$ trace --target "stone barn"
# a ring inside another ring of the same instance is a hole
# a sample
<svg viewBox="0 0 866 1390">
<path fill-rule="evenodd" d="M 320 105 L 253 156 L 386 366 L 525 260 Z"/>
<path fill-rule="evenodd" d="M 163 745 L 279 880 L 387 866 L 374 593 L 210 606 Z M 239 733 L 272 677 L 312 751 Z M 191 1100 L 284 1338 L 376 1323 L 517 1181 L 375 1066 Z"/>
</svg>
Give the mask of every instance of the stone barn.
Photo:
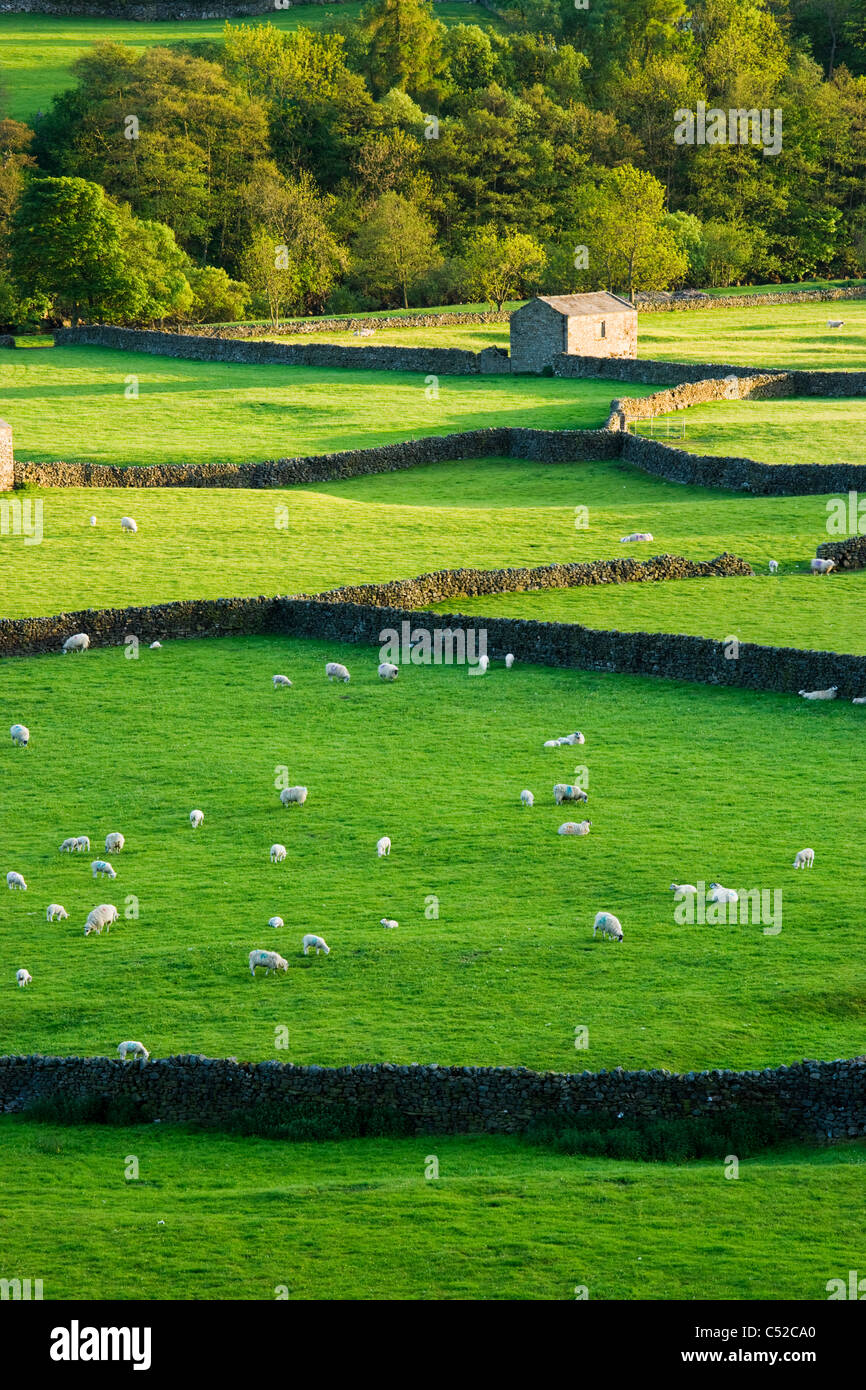
<svg viewBox="0 0 866 1390">
<path fill-rule="evenodd" d="M 541 372 L 560 353 L 575 355 L 618 358 L 635 358 L 637 354 L 637 310 L 629 302 L 605 291 L 559 296 L 538 296 L 510 315 L 510 359 L 512 372 Z"/>
</svg>

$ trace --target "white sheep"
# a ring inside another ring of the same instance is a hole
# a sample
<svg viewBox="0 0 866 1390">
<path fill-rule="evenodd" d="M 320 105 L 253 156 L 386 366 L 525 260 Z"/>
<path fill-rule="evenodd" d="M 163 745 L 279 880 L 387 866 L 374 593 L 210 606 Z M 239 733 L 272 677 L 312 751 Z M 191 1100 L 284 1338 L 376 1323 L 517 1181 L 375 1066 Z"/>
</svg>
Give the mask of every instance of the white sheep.
<svg viewBox="0 0 866 1390">
<path fill-rule="evenodd" d="M 13 744 L 20 747 L 27 747 L 30 737 L 30 732 L 26 725 L 16 723 L 11 726 L 10 731 L 11 739 Z"/>
<path fill-rule="evenodd" d="M 554 801 L 556 805 L 560 805 L 564 801 L 586 802 L 588 799 L 588 794 L 582 789 L 576 786 L 569 784 L 555 784 L 553 788 Z"/>
<path fill-rule="evenodd" d="M 838 689 L 837 685 L 827 689 L 812 691 L 800 690 L 798 693 L 800 697 L 809 700 L 831 700 L 837 698 Z"/>
<path fill-rule="evenodd" d="M 768 567 L 770 573 L 774 574 L 778 572 L 779 566 L 778 561 L 772 558 L 769 562 Z"/>
<path fill-rule="evenodd" d="M 7 884 L 10 890 L 26 890 L 27 886 L 23 877 L 20 873 L 13 871 L 9 871 L 6 876 Z"/>
<path fill-rule="evenodd" d="M 815 854 L 814 849 L 810 848 L 806 848 L 798 852 L 792 867 L 799 869 L 806 868 L 812 868 L 814 864 Z"/>
<path fill-rule="evenodd" d="M 151 650 L 161 649 L 162 645 L 160 641 L 156 640 L 149 645 Z"/>
<path fill-rule="evenodd" d="M 63 841 L 59 848 L 60 852 L 67 852 L 71 853 L 77 846 L 77 839 L 74 837 L 69 837 Z"/>
<path fill-rule="evenodd" d="M 47 907 L 46 914 L 46 919 L 48 923 L 58 920 L 68 920 L 68 913 L 62 905 L 56 903 L 52 903 Z"/>
<path fill-rule="evenodd" d="M 283 674 L 275 674 L 272 679 L 274 688 L 285 687 L 292 687 L 292 681 Z"/>
<path fill-rule="evenodd" d="M 132 517 L 125 516 L 121 518 L 121 528 L 123 532 L 136 534 L 138 529 L 136 522 Z"/>
<path fill-rule="evenodd" d="M 138 1057 L 147 1062 L 150 1055 L 148 1051 L 141 1042 L 133 1040 L 127 1040 L 119 1044 L 117 1050 L 121 1058 L 125 1062 L 130 1057 Z"/>
<path fill-rule="evenodd" d="M 378 675 L 381 680 L 394 681 L 399 675 L 399 667 L 391 663 L 383 662 L 378 665 Z"/>
<path fill-rule="evenodd" d="M 280 801 L 285 806 L 292 804 L 304 805 L 308 795 L 308 789 L 304 786 L 294 786 L 296 787 L 284 788 L 280 794 Z"/>
<path fill-rule="evenodd" d="M 563 835 L 584 835 L 588 834 L 592 824 L 588 819 L 579 823 L 569 822 L 563 823 L 558 829 L 558 834 Z"/>
<path fill-rule="evenodd" d="M 16 971 L 16 979 L 19 987 L 24 987 L 32 982 L 32 977 L 28 970 L 22 968 Z"/>
<path fill-rule="evenodd" d="M 810 571 L 815 574 L 825 574 L 830 572 L 835 566 L 835 562 L 831 559 L 824 559 L 816 558 L 811 560 L 810 565 Z"/>
<path fill-rule="evenodd" d="M 738 893 L 734 890 L 728 889 L 719 884 L 714 882 L 709 885 L 707 897 L 708 902 L 713 903 L 734 903 L 738 902 Z"/>
<path fill-rule="evenodd" d="M 513 667 L 515 659 L 514 654 L 508 653 L 505 657 L 505 665 L 507 669 L 511 669 Z"/>
<path fill-rule="evenodd" d="M 101 934 L 103 930 L 110 931 L 110 925 L 118 920 L 118 909 L 112 904 L 100 904 L 93 908 L 87 916 L 84 929 L 84 935 L 88 936 L 92 933 Z"/>
<path fill-rule="evenodd" d="M 284 927 L 284 922 L 282 918 L 278 916 L 274 916 L 268 920 L 268 926 L 277 929 Z"/>
<path fill-rule="evenodd" d="M 270 848 L 270 861 L 273 863 L 283 862 L 286 857 L 287 851 L 285 846 L 275 842 Z"/>
<path fill-rule="evenodd" d="M 393 919 L 384 918 L 380 919 L 380 923 L 384 928 L 393 929 L 397 929 L 399 925 L 397 921 Z"/>
<path fill-rule="evenodd" d="M 627 535 L 622 537 L 620 543 L 645 542 L 650 542 L 654 540 L 652 533 L 639 532 Z"/>
<path fill-rule="evenodd" d="M 348 683 L 350 679 L 350 674 L 347 668 L 343 664 L 332 662 L 327 662 L 325 668 L 326 675 L 330 681 L 336 679 L 344 683 Z"/>
<path fill-rule="evenodd" d="M 623 932 L 621 924 L 616 916 L 605 911 L 600 911 L 594 919 L 593 932 L 593 939 L 598 931 L 604 939 L 604 936 L 619 942 L 623 941 Z"/>
<path fill-rule="evenodd" d="M 279 953 L 261 949 L 256 949 L 249 952 L 249 964 L 251 974 L 255 977 L 256 967 L 265 967 L 267 976 L 279 970 L 288 971 L 288 962 Z"/>
<path fill-rule="evenodd" d="M 477 665 L 476 667 L 477 671 L 483 674 L 487 672 L 489 668 L 489 658 L 486 654 L 482 654 L 478 659 Z"/>
<path fill-rule="evenodd" d="M 828 320 L 827 325 L 829 329 L 833 329 L 840 328 L 845 325 L 845 321 L 841 320 Z"/>
<path fill-rule="evenodd" d="M 77 852 L 90 852 L 91 846 L 89 837 L 85 835 L 77 837 L 74 842 L 73 849 Z"/>
<path fill-rule="evenodd" d="M 78 652 L 82 652 L 88 649 L 90 645 L 90 639 L 88 635 L 84 633 L 78 633 L 72 635 L 65 640 L 62 646 L 63 653 Z"/>
<path fill-rule="evenodd" d="M 108 861 L 100 859 L 95 859 L 91 864 L 92 875 L 95 879 L 98 876 L 107 877 L 110 879 L 116 879 L 116 873 L 112 866 Z"/>
<path fill-rule="evenodd" d="M 690 894 L 697 895 L 698 891 L 696 886 L 689 884 L 683 884 L 671 883 L 670 889 L 673 893 L 684 897 Z"/>
<path fill-rule="evenodd" d="M 378 841 L 376 847 L 378 857 L 390 855 L 391 847 L 391 841 L 389 837 L 383 836 Z"/>
<path fill-rule="evenodd" d="M 125 839 L 122 833 L 118 832 L 111 832 L 106 836 L 105 843 L 105 849 L 107 853 L 122 851 L 125 845 Z"/>
<path fill-rule="evenodd" d="M 323 953 L 327 955 L 330 953 L 330 948 L 322 937 L 315 934 L 306 934 L 303 938 L 303 954 L 306 956 L 311 949 L 315 949 L 316 954 Z"/>
<path fill-rule="evenodd" d="M 555 747 L 569 745 L 579 745 L 585 743 L 585 737 L 580 731 L 576 731 L 568 735 L 545 741 L 544 747 Z"/>
<path fill-rule="evenodd" d="M 862 697 L 853 697 L 852 703 L 857 705 L 866 704 L 866 696 Z"/>
<path fill-rule="evenodd" d="M 534 804 L 534 797 L 532 792 L 525 788 L 520 794 L 520 801 L 525 806 L 532 807 Z"/>
<path fill-rule="evenodd" d="M 189 817 L 190 823 L 193 829 L 199 828 L 203 821 L 204 815 L 202 811 L 198 809 L 195 809 L 190 812 Z"/>
<path fill-rule="evenodd" d="M 95 515 L 91 515 L 89 519 L 89 524 L 94 527 L 97 523 L 97 518 Z"/>
</svg>

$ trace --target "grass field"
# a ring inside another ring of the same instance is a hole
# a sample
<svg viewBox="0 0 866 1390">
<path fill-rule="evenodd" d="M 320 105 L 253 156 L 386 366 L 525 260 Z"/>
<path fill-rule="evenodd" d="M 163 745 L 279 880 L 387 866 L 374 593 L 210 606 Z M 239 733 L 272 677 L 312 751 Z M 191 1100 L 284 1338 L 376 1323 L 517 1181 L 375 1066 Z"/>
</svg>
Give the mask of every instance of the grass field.
<svg viewBox="0 0 866 1390">
<path fill-rule="evenodd" d="M 786 696 L 524 666 L 473 679 L 464 666 L 407 667 L 393 687 L 377 681 L 377 650 L 275 638 L 175 642 L 130 661 L 121 648 L 4 662 L 0 668 L 0 706 L 6 726 L 20 719 L 32 730 L 27 750 L 3 744 L 0 822 L 8 826 L 2 869 L 23 873 L 29 891 L 0 895 L 0 980 L 26 965 L 35 981 L 26 991 L 8 987 L 0 1025 L 0 1052 L 112 1053 L 121 1037 L 141 1037 L 157 1056 L 186 1052 L 335 1064 L 379 1060 L 574 1068 L 574 1026 L 590 1028 L 586 1067 L 746 1067 L 855 1054 L 861 1047 L 866 1000 L 859 961 L 865 804 L 862 797 L 862 712 L 848 704 L 812 706 Z M 760 927 L 676 927 L 671 880 L 783 890 L 783 930 L 767 936 Z M 578 841 L 555 834 L 567 814 L 552 801 L 553 782 L 574 779 L 575 762 L 589 766 L 591 835 Z M 91 880 L 88 857 L 58 853 L 65 836 L 88 834 L 95 853 L 114 829 L 127 836 L 114 883 Z M 108 936 L 84 939 L 83 920 L 95 902 L 113 901 L 123 913 L 131 893 L 140 902 L 138 920 L 121 920 Z M 281 949 L 291 962 L 288 976 L 251 979 L 246 955 L 258 946 Z M 604 906 L 623 921 L 628 949 L 591 938 L 591 919 Z M 304 808 L 282 808 L 273 780 L 282 766 L 311 792 Z M 579 726 L 587 737 L 584 749 L 543 750 L 544 739 Z M 325 681 L 324 661 L 343 658 L 354 674 L 348 689 Z M 332 955 L 304 958 L 299 947 L 306 930 L 326 936 Z M 803 843 L 816 848 L 816 868 L 805 875 L 790 867 Z M 65 904 L 69 922 L 46 924 L 48 902 Z M 285 865 L 271 865 L 267 850 L 277 840 L 289 848 Z M 377 860 L 374 846 L 382 833 L 394 840 L 390 858 Z M 277 1025 L 290 1028 L 289 1053 L 274 1052 Z M 273 672 L 290 675 L 294 689 L 273 691 Z M 532 811 L 518 803 L 523 786 L 537 794 Z M 197 833 L 187 820 L 193 805 L 206 815 Z M 275 913 L 287 922 L 279 932 L 266 925 Z M 378 925 L 384 916 L 397 918 L 397 932 Z"/>
<path fill-rule="evenodd" d="M 0 1214 L 4 1276 L 42 1277 L 45 1299 L 273 1299 L 279 1285 L 294 1299 L 574 1299 L 576 1286 L 586 1286 L 590 1299 L 826 1299 L 828 1279 L 847 1276 L 862 1248 L 862 1189 L 866 1148 L 862 1142 L 827 1151 L 792 1150 L 742 1163 L 738 1181 L 724 1181 L 721 1163 L 644 1165 L 548 1154 L 505 1138 L 429 1138 L 290 1145 L 149 1127 L 109 1130 L 38 1125 L 5 1116 L 0 1121 L 0 1178 L 6 1199 Z M 438 1157 L 440 1178 L 426 1181 L 423 1170 L 431 1152 Z M 139 1180 L 125 1179 L 128 1154 L 139 1158 Z"/>
<path fill-rule="evenodd" d="M 119 19 L 0 14 L 0 76 L 7 104 L 0 114 L 30 121 L 39 110 L 47 111 L 53 96 L 72 85 L 71 63 L 91 44 L 108 41 L 121 42 L 139 52 L 150 46 L 221 39 L 225 20 L 196 20 L 143 23 Z M 319 29 L 336 20 L 359 17 L 362 4 L 292 5 L 289 9 L 264 16 L 235 21 L 248 23 L 267 22 L 282 30 Z M 478 5 L 468 17 L 464 3 L 436 3 L 436 15 L 446 24 L 470 22 L 498 28 L 498 18 Z"/>
<path fill-rule="evenodd" d="M 16 456 L 25 461 L 58 459 L 116 464 L 241 462 L 365 447 L 429 435 L 494 426 L 519 425 L 558 428 L 601 428 L 607 418 L 616 382 L 529 378 L 439 376 L 437 397 L 428 399 L 435 386 L 424 373 L 206 363 L 97 348 L 69 347 L 24 352 L 0 348 L 0 415 L 13 425 Z M 137 378 L 138 398 L 126 398 L 131 376 Z M 645 394 L 653 388 L 637 388 L 635 394 Z"/>
<path fill-rule="evenodd" d="M 844 463 L 863 464 L 866 460 L 866 436 L 863 431 L 864 402 L 862 397 L 856 398 L 803 398 L 727 401 L 695 406 L 673 417 L 661 416 L 654 419 L 651 430 L 649 421 L 639 421 L 638 432 L 666 441 L 666 424 L 671 419 L 672 443 L 695 453 L 753 458 L 768 464 Z M 679 438 L 683 422 L 685 426 L 684 443 Z"/>
</svg>

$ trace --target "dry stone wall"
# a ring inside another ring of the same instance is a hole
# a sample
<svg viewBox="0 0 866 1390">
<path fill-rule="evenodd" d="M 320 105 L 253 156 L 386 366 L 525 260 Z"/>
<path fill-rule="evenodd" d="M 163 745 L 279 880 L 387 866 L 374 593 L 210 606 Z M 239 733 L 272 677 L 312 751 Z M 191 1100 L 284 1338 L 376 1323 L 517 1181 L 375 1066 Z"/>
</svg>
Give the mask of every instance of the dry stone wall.
<svg viewBox="0 0 866 1390">
<path fill-rule="evenodd" d="M 826 542 L 818 546 L 816 554 L 819 558 L 833 559 L 838 570 L 854 570 L 866 568 L 866 535 L 858 535 L 838 542 Z"/>
<path fill-rule="evenodd" d="M 675 483 L 745 491 L 762 496 L 822 495 L 866 488 L 866 465 L 844 464 L 817 464 L 771 465 L 740 457 L 697 455 L 645 437 L 622 433 L 622 457 L 647 472 Z"/>
</svg>

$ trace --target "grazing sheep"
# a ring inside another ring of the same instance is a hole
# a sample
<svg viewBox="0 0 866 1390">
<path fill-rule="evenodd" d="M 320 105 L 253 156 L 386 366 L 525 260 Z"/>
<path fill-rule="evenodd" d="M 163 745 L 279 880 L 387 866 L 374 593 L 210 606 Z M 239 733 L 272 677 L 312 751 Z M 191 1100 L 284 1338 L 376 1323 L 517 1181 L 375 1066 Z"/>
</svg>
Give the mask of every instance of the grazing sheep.
<svg viewBox="0 0 866 1390">
<path fill-rule="evenodd" d="M 681 884 L 671 883 L 670 890 L 675 894 L 682 895 L 697 894 L 698 890 L 696 886 L 689 884 Z"/>
<path fill-rule="evenodd" d="M 315 949 L 316 954 L 323 953 L 327 955 L 331 952 L 329 947 L 323 938 L 315 934 L 306 934 L 303 938 L 303 953 L 306 957 L 310 949 Z"/>
<path fill-rule="evenodd" d="M 32 975 L 25 969 L 23 968 L 16 971 L 16 979 L 19 987 L 24 987 L 30 983 L 32 983 Z"/>
<path fill-rule="evenodd" d="M 647 533 L 640 532 L 630 534 L 621 538 L 621 543 L 642 542 L 650 542 L 654 540 L 652 533 Z"/>
<path fill-rule="evenodd" d="M 810 848 L 806 848 L 798 852 L 792 867 L 799 869 L 813 867 L 815 855 L 814 849 Z"/>
<path fill-rule="evenodd" d="M 108 861 L 100 859 L 95 859 L 91 864 L 92 875 L 95 879 L 98 876 L 108 877 L 110 879 L 116 879 L 116 873 L 111 865 Z"/>
<path fill-rule="evenodd" d="M 97 519 L 95 515 L 91 515 L 89 519 L 89 524 L 94 527 L 97 523 Z"/>
<path fill-rule="evenodd" d="M 68 914 L 64 907 L 59 904 L 53 903 L 48 906 L 46 913 L 46 919 L 48 923 L 58 920 L 68 920 Z"/>
<path fill-rule="evenodd" d="M 74 852 L 90 852 L 91 845 L 89 837 L 85 835 L 76 838 L 73 845 Z"/>
<path fill-rule="evenodd" d="M 810 565 L 811 572 L 815 574 L 825 574 L 830 572 L 835 566 L 835 562 L 831 559 L 822 559 L 816 558 L 811 560 Z"/>
<path fill-rule="evenodd" d="M 599 931 L 603 938 L 608 937 L 616 941 L 623 941 L 623 931 L 618 918 L 614 915 L 605 911 L 600 911 L 594 919 L 593 932 L 593 938 Z"/>
<path fill-rule="evenodd" d="M 774 574 L 778 572 L 779 566 L 778 561 L 772 558 L 769 562 L 768 567 L 770 573 Z"/>
<path fill-rule="evenodd" d="M 717 883 L 710 883 L 707 898 L 709 903 L 733 903 L 738 901 L 738 893 L 734 890 L 728 889 Z"/>
<path fill-rule="evenodd" d="M 798 691 L 799 696 L 808 700 L 831 700 L 837 698 L 838 687 L 834 686 L 827 689 L 808 692 L 804 690 Z"/>
<path fill-rule="evenodd" d="M 77 846 L 77 840 L 75 837 L 71 837 L 64 840 L 59 848 L 60 852 L 72 852 Z"/>
<path fill-rule="evenodd" d="M 392 681 L 398 677 L 399 673 L 399 667 L 391 663 L 383 662 L 378 665 L 378 677 L 383 680 Z"/>
<path fill-rule="evenodd" d="M 555 804 L 560 805 L 564 801 L 586 802 L 588 799 L 588 794 L 581 788 L 568 784 L 555 784 L 553 790 Z"/>
<path fill-rule="evenodd" d="M 845 321 L 841 320 L 828 320 L 827 325 L 829 329 L 833 329 L 840 328 L 845 325 Z"/>
<path fill-rule="evenodd" d="M 154 650 L 155 649 L 161 649 L 162 645 L 160 641 L 156 640 L 150 644 L 150 649 Z"/>
<path fill-rule="evenodd" d="M 487 673 L 489 666 L 489 657 L 485 654 L 479 656 L 476 669 L 481 673 Z"/>
<path fill-rule="evenodd" d="M 285 846 L 275 842 L 270 849 L 270 861 L 273 863 L 283 862 L 286 857 L 287 851 Z"/>
<path fill-rule="evenodd" d="M 105 843 L 105 848 L 106 852 L 114 852 L 121 851 L 124 847 L 125 843 L 125 839 L 122 833 L 118 832 L 111 832 L 106 836 Z"/>
<path fill-rule="evenodd" d="M 26 747 L 29 741 L 30 735 L 29 729 L 22 724 L 15 723 L 11 726 L 10 731 L 11 739 L 13 744 L 22 747 Z"/>
<path fill-rule="evenodd" d="M 391 847 L 391 841 L 389 837 L 384 836 L 379 839 L 376 846 L 378 858 L 379 857 L 390 855 Z"/>
<path fill-rule="evenodd" d="M 150 1055 L 148 1051 L 141 1042 L 133 1040 L 130 1040 L 119 1043 L 117 1050 L 119 1055 L 124 1062 L 130 1057 L 140 1057 L 143 1061 L 147 1061 Z"/>
<path fill-rule="evenodd" d="M 328 679 L 332 681 L 336 679 L 344 683 L 348 683 L 350 679 L 350 675 L 348 670 L 343 664 L 332 662 L 326 663 L 325 669 Z"/>
<path fill-rule="evenodd" d="M 533 793 L 529 790 L 526 789 L 520 792 L 520 800 L 523 805 L 531 807 L 534 805 L 534 798 Z"/>
<path fill-rule="evenodd" d="M 505 657 L 505 665 L 507 669 L 512 669 L 515 659 L 514 655 L 512 653 L 508 653 Z"/>
<path fill-rule="evenodd" d="M 282 918 L 278 916 L 274 916 L 268 920 L 268 926 L 277 929 L 284 927 L 284 922 Z"/>
<path fill-rule="evenodd" d="M 558 829 L 558 834 L 563 835 L 584 835 L 588 834 L 592 824 L 588 819 L 579 823 L 569 822 L 563 823 Z"/>
<path fill-rule="evenodd" d="M 397 921 L 393 919 L 384 918 L 380 920 L 380 924 L 385 928 L 392 929 L 396 929 L 399 925 Z"/>
<path fill-rule="evenodd" d="M 138 529 L 134 519 L 130 517 L 125 516 L 121 518 L 121 528 L 123 532 L 136 534 Z"/>
<path fill-rule="evenodd" d="M 88 635 L 84 633 L 80 633 L 72 635 L 65 640 L 62 646 L 62 650 L 64 654 L 72 652 L 82 652 L 88 649 L 90 645 L 90 640 Z"/>
<path fill-rule="evenodd" d="M 251 974 L 255 977 L 256 967 L 265 967 L 267 976 L 275 972 L 279 969 L 288 972 L 288 962 L 276 952 L 260 949 L 249 952 L 249 962 Z"/>
<path fill-rule="evenodd" d="M 22 875 L 14 871 L 9 871 L 6 876 L 7 884 L 10 890 L 26 890 L 27 886 L 25 881 Z"/>
<path fill-rule="evenodd" d="M 280 674 L 275 674 L 272 679 L 274 688 L 285 687 L 292 687 L 292 681 L 284 675 Z"/>
<path fill-rule="evenodd" d="M 118 910 L 113 904 L 100 904 L 92 909 L 87 917 L 84 929 L 84 935 L 88 936 L 92 933 L 101 934 L 104 928 L 107 932 L 112 924 L 118 920 Z"/>
<path fill-rule="evenodd" d="M 280 801 L 285 806 L 292 804 L 296 804 L 303 805 L 307 799 L 308 793 L 308 789 L 303 786 L 294 786 L 296 787 L 284 788 L 280 794 Z"/>
<path fill-rule="evenodd" d="M 195 809 L 190 812 L 189 819 L 193 829 L 199 828 L 203 821 L 204 817 L 203 813 L 200 809 Z"/>
</svg>

